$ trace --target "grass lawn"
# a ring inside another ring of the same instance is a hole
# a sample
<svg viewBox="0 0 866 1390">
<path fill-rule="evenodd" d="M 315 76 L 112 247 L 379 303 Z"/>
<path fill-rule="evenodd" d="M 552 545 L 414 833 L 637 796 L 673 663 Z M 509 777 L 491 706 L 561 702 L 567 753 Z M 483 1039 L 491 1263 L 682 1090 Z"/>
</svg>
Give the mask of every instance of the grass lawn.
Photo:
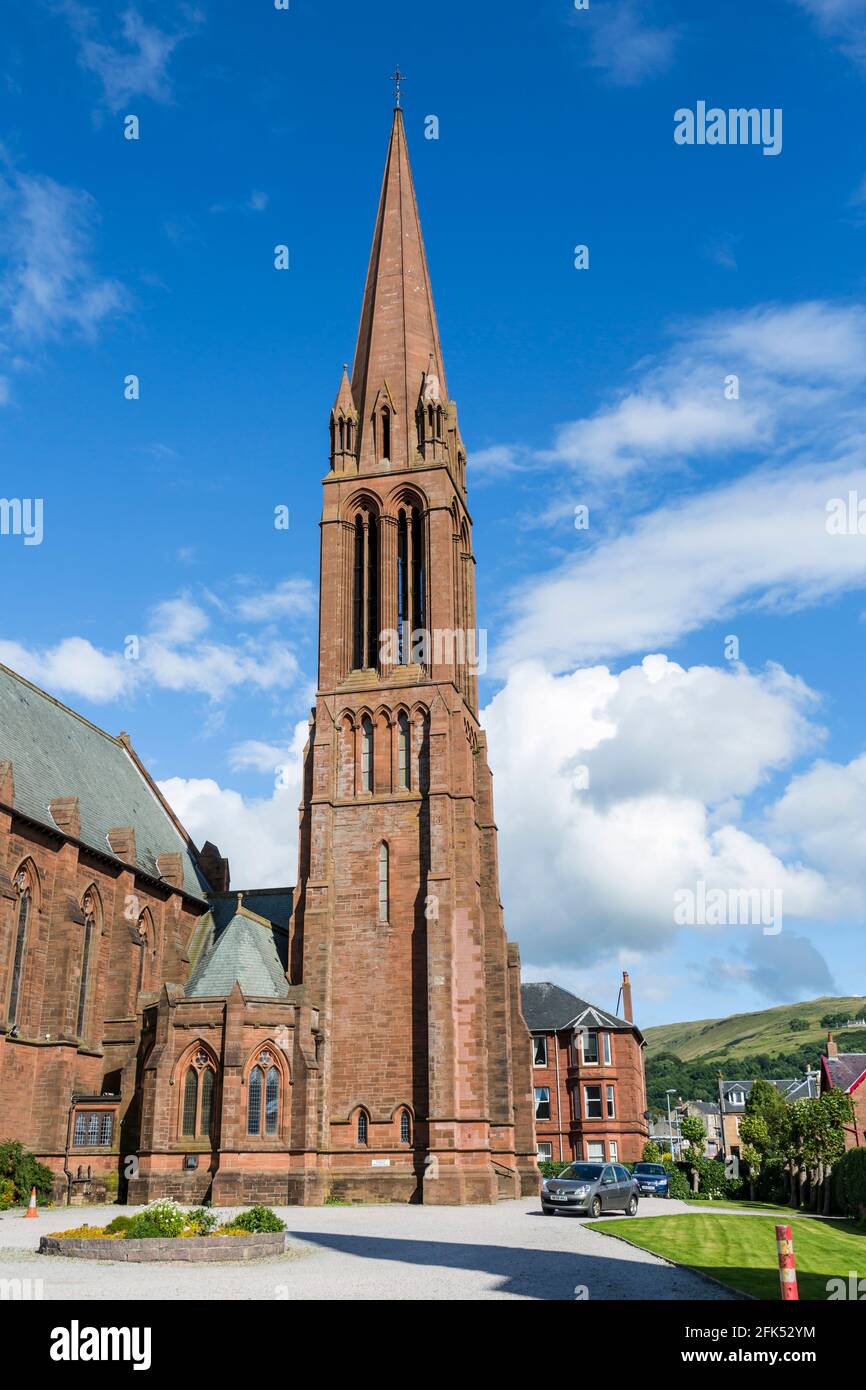
<svg viewBox="0 0 866 1390">
<path fill-rule="evenodd" d="M 636 1219 L 619 1222 L 603 1221 L 588 1223 L 590 1229 L 611 1235 L 618 1235 L 639 1247 L 712 1276 L 738 1290 L 766 1300 L 780 1301 L 780 1293 L 775 1236 L 776 1220 L 768 1216 L 746 1220 L 740 1215 L 711 1212 Z M 800 1299 L 824 1301 L 828 1298 L 827 1281 L 834 1277 L 847 1278 L 851 1270 L 866 1275 L 866 1237 L 849 1222 L 824 1223 L 806 1218 L 791 1223 Z"/>
<path fill-rule="evenodd" d="M 773 1203 L 735 1199 L 715 1199 L 711 1201 L 699 1198 L 690 1197 L 682 1199 L 691 1205 L 711 1211 L 717 1211 L 723 1209 L 757 1211 L 777 1213 L 781 1216 L 794 1217 L 799 1214 L 797 1210 Z"/>
</svg>

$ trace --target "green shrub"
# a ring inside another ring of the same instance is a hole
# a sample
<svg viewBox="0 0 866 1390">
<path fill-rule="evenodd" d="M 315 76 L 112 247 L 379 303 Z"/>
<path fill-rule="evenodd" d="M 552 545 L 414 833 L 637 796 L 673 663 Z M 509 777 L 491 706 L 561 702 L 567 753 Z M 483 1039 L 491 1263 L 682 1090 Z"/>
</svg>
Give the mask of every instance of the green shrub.
<svg viewBox="0 0 866 1390">
<path fill-rule="evenodd" d="M 198 1236 L 206 1236 L 212 1233 L 218 1223 L 218 1218 L 215 1213 L 204 1208 L 197 1208 L 188 1213 L 186 1217 L 186 1225 L 193 1229 Z"/>
<path fill-rule="evenodd" d="M 0 1178 L 0 1211 L 7 1210 L 15 1204 L 15 1186 L 12 1178 Z"/>
<path fill-rule="evenodd" d="M 557 1177 L 569 1166 L 571 1161 L 567 1161 L 539 1160 L 538 1167 L 542 1177 L 546 1178 Z"/>
<path fill-rule="evenodd" d="M 286 1229 L 285 1224 L 272 1209 L 262 1205 L 257 1205 L 231 1219 L 231 1226 L 252 1233 L 273 1233 L 282 1231 Z"/>
<path fill-rule="evenodd" d="M 50 1200 L 53 1183 L 53 1175 L 50 1169 L 37 1161 L 34 1155 L 25 1149 L 20 1142 L 12 1140 L 0 1141 L 0 1179 L 12 1180 L 15 1200 L 21 1204 L 29 1200 L 32 1189 L 35 1185 L 38 1200 L 44 1202 Z"/>
<path fill-rule="evenodd" d="M 833 1176 L 833 1188 L 837 1206 L 848 1215 L 862 1217 L 866 1211 L 866 1148 L 856 1148 L 847 1151 L 843 1158 L 834 1165 Z"/>
<path fill-rule="evenodd" d="M 149 1204 L 146 1208 L 131 1219 L 125 1233 L 126 1238 L 178 1238 L 187 1222 L 187 1215 L 179 1204 L 169 1199 L 159 1199 Z"/>
<path fill-rule="evenodd" d="M 118 1215 L 104 1228 L 108 1234 L 125 1233 L 129 1226 L 135 1218 L 127 1215 Z"/>
<path fill-rule="evenodd" d="M 642 1162 L 659 1163 L 662 1161 L 662 1151 L 654 1141 L 650 1140 L 645 1143 L 643 1148 L 642 1157 Z"/>
<path fill-rule="evenodd" d="M 680 1168 L 669 1160 L 665 1160 L 664 1166 L 669 1178 L 668 1196 L 682 1200 L 691 1196 L 691 1186 L 687 1178 Z"/>
</svg>

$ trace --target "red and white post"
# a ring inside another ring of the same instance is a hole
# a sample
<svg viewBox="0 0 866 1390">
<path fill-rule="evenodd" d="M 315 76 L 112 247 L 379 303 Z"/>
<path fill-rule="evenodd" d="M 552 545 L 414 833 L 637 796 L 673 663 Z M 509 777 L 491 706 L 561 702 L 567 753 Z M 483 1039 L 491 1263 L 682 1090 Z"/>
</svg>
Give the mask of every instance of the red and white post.
<svg viewBox="0 0 866 1390">
<path fill-rule="evenodd" d="M 783 1301 L 799 1300 L 792 1234 L 790 1225 L 776 1225 L 776 1239 L 781 1289 L 781 1297 Z"/>
</svg>

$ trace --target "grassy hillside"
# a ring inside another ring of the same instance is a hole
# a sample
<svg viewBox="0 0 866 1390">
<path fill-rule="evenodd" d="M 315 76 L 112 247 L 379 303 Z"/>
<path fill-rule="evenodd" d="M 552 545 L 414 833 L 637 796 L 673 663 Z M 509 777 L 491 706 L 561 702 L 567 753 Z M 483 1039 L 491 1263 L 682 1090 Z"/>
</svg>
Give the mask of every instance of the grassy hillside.
<svg viewBox="0 0 866 1390">
<path fill-rule="evenodd" d="M 724 1061 L 727 1065 L 734 1059 L 760 1053 L 785 1054 L 805 1044 L 814 1044 L 816 1063 L 827 1033 L 818 1022 L 823 1015 L 845 1013 L 853 1019 L 866 1017 L 866 999 L 862 996 L 847 997 L 823 997 L 807 1002 L 781 1006 L 757 1012 L 738 1014 L 727 1018 L 678 1023 L 644 1029 L 650 1059 L 662 1052 L 673 1052 L 684 1061 Z M 802 1031 L 792 1031 L 788 1025 L 790 1019 L 804 1020 L 809 1027 Z M 866 1052 L 866 1029 L 859 1031 Z"/>
</svg>

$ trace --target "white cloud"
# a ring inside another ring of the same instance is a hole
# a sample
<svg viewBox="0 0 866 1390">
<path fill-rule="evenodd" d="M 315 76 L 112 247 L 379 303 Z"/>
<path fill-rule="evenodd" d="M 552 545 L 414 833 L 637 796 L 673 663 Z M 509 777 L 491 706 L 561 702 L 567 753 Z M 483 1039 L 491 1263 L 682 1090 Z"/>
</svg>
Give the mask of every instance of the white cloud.
<svg viewBox="0 0 866 1390">
<path fill-rule="evenodd" d="M 505 670 L 516 661 L 534 657 L 561 671 L 584 661 L 661 647 L 710 622 L 729 623 L 737 612 L 757 608 L 789 612 L 866 584 L 866 550 L 862 536 L 827 534 L 827 503 L 855 489 L 866 499 L 866 450 L 859 450 L 845 465 L 798 467 L 751 474 L 725 486 L 662 507 L 638 520 L 628 531 L 566 561 L 558 570 L 526 583 L 513 599 L 504 641 L 494 655 L 496 669 Z"/>
<path fill-rule="evenodd" d="M 103 321 L 122 310 L 127 304 L 127 293 L 118 281 L 98 275 L 91 262 L 94 228 L 99 217 L 93 199 L 82 190 L 66 187 L 45 176 L 20 174 L 7 167 L 5 177 L 0 176 L 0 251 L 4 251 L 8 265 L 0 279 L 0 309 L 3 315 L 3 336 L 30 345 L 57 338 L 72 330 L 91 338 Z"/>
<path fill-rule="evenodd" d="M 799 443 L 816 435 L 816 408 L 821 405 L 838 430 L 842 402 L 866 377 L 866 309 L 859 305 L 839 307 L 821 302 L 807 302 L 790 306 L 762 305 L 745 312 L 718 314 L 679 328 L 673 347 L 656 363 L 642 368 L 639 386 L 626 390 L 590 417 L 565 424 L 557 431 L 553 448 L 539 453 L 540 460 L 578 468 L 583 476 L 620 478 L 639 470 L 675 468 L 688 458 L 697 459 L 749 450 L 776 455 L 791 436 Z M 739 378 L 739 396 L 729 398 L 725 386 L 732 375 Z"/>
<path fill-rule="evenodd" d="M 590 51 L 589 64 L 603 72 L 612 84 L 622 86 L 636 85 L 647 77 L 654 77 L 666 71 L 672 63 L 679 32 L 675 27 L 654 27 L 646 18 L 647 5 L 634 0 L 610 0 L 609 4 L 594 0 L 589 10 L 577 17 L 580 24 L 589 25 Z"/>
<path fill-rule="evenodd" d="M 130 683 L 129 665 L 120 654 L 102 652 L 85 639 L 78 637 L 65 638 L 55 646 L 40 651 L 29 650 L 15 641 L 0 640 L 0 661 L 40 687 L 58 690 L 97 702 L 114 700 L 128 691 Z"/>
<path fill-rule="evenodd" d="M 298 578 L 283 581 L 270 590 L 244 596 L 236 602 L 236 611 L 241 618 L 254 622 L 265 622 L 281 617 L 291 617 L 310 612 L 314 609 L 315 592 L 308 579 Z"/>
<path fill-rule="evenodd" d="M 859 66 L 866 67 L 866 0 L 794 0 L 795 4 L 812 16 L 821 31 L 838 43 L 843 52 Z"/>
<path fill-rule="evenodd" d="M 771 840 L 782 853 L 801 856 L 833 878 L 844 889 L 848 911 L 861 914 L 866 906 L 866 754 L 861 754 L 845 765 L 821 760 L 807 771 L 793 778 L 768 815 L 768 826 Z"/>
<path fill-rule="evenodd" d="M 184 825 L 198 844 L 210 838 L 229 859 L 232 883 L 239 888 L 289 886 L 296 882 L 298 808 L 301 796 L 302 754 L 308 734 L 308 724 L 303 720 L 295 728 L 290 749 L 281 749 L 283 764 L 270 797 L 245 797 L 235 790 L 222 787 L 213 779 L 170 778 L 160 782 L 160 788 Z"/>
<path fill-rule="evenodd" d="M 298 684 L 300 668 L 292 646 L 274 637 L 262 638 L 234 634 L 224 639 L 203 636 L 211 624 L 207 612 L 185 595 L 155 605 L 145 632 L 125 635 L 122 652 L 102 651 L 81 637 L 66 638 L 53 647 L 29 649 L 17 642 L 0 640 L 0 659 L 41 686 L 100 703 L 152 688 L 204 695 L 217 705 L 242 688 L 251 691 L 285 691 Z M 226 623 L 237 616 L 229 607 L 219 610 Z"/>
<path fill-rule="evenodd" d="M 517 668 L 483 713 L 494 773 L 503 899 L 507 906 L 509 932 L 519 940 L 527 964 L 553 961 L 583 970 L 616 951 L 660 952 L 675 939 L 674 892 L 701 882 L 724 889 L 781 888 L 786 919 L 824 914 L 835 900 L 822 875 L 810 866 L 786 861 L 765 842 L 717 812 L 735 804 L 821 737 L 807 718 L 815 700 L 802 684 L 774 667 L 761 674 L 696 667 L 686 670 L 660 656 L 615 676 L 601 667 L 557 677 L 532 664 Z M 727 928 L 733 942 L 762 929 L 757 926 Z"/>
<path fill-rule="evenodd" d="M 98 77 L 102 84 L 105 102 L 112 111 L 118 111 L 134 98 L 145 97 L 164 104 L 171 99 L 172 89 L 168 71 L 169 62 L 178 43 L 190 35 L 200 21 L 200 15 L 186 12 L 192 22 L 189 27 L 170 33 L 146 22 L 137 8 L 130 4 L 120 15 L 120 32 L 113 41 L 102 36 L 100 16 L 96 10 L 74 0 L 64 0 L 62 6 L 78 43 L 79 63 Z"/>
</svg>

